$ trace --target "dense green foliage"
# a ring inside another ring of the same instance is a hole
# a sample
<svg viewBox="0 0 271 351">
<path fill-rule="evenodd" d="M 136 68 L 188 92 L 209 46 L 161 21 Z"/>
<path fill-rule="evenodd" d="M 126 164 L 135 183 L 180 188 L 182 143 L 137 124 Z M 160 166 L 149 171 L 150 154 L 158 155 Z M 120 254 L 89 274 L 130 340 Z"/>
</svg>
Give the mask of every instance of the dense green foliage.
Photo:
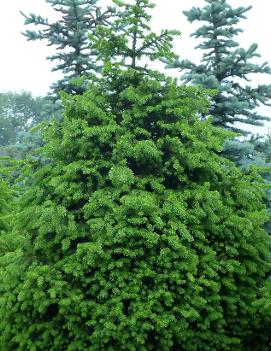
<svg viewBox="0 0 271 351">
<path fill-rule="evenodd" d="M 191 35 L 202 41 L 196 48 L 203 51 L 200 64 L 195 64 L 187 60 L 175 62 L 174 67 L 179 67 L 186 72 L 182 77 L 184 81 L 199 84 L 208 89 L 216 89 L 219 93 L 214 97 L 210 112 L 213 117 L 213 124 L 245 134 L 245 129 L 246 125 L 263 125 L 263 122 L 270 118 L 260 115 L 257 108 L 262 104 L 270 106 L 271 90 L 271 85 L 259 85 L 255 86 L 249 83 L 253 74 L 271 74 L 271 70 L 266 62 L 261 64 L 255 63 L 255 58 L 260 56 L 257 52 L 257 45 L 253 44 L 247 49 L 243 49 L 235 39 L 242 30 L 237 27 L 240 20 L 245 18 L 246 13 L 252 7 L 244 7 L 232 8 L 226 0 L 205 0 L 206 6 L 202 8 L 194 8 L 184 12 L 189 22 L 199 22 L 203 24 Z"/>
<path fill-rule="evenodd" d="M 200 88 L 181 86 L 174 80 L 139 64 L 144 48 L 141 38 L 146 38 L 153 59 L 173 59 L 170 49 L 173 32 L 150 33 L 146 11 L 151 7 L 148 0 L 135 0 L 133 5 L 124 5 L 117 1 L 125 15 L 112 28 L 125 28 L 134 34 L 135 43 L 119 34 L 109 56 L 112 37 L 110 32 L 100 48 L 100 58 L 105 60 L 105 68 L 101 77 L 93 79 L 87 91 L 77 96 L 63 94 L 64 112 L 62 121 L 55 121 L 46 129 L 42 163 L 33 159 L 25 168 L 24 184 L 26 190 L 19 200 L 19 209 L 12 235 L 7 238 L 8 252 L 1 256 L 0 303 L 0 345 L 3 350 L 98 351 L 176 351 L 269 351 L 270 320 L 262 314 L 266 307 L 267 291 L 262 288 L 270 271 L 270 240 L 263 228 L 267 215 L 262 200 L 263 192 L 259 184 L 261 180 L 255 171 L 245 175 L 232 163 L 219 155 L 227 133 L 213 126 L 210 120 L 200 121 L 198 116 L 208 111 L 208 95 Z M 101 27 L 94 47 L 99 49 Z"/>
<path fill-rule="evenodd" d="M 2 158 L 0 160 L 0 281 L 4 284 L 4 270 L 1 269 L 5 264 L 5 260 L 8 259 L 9 253 L 11 248 L 10 244 L 11 244 L 14 238 L 11 238 L 12 224 L 14 208 L 13 194 L 11 188 L 9 184 L 10 172 L 9 161 Z M 5 350 L 2 343 L 0 341 L 0 349 Z M 3 284 L 1 284 L 0 296 L 2 292 Z M 0 326 L 1 334 L 3 329 Z M 1 300 L 0 303 L 1 306 Z"/>
<path fill-rule="evenodd" d="M 54 91 L 64 90 L 70 93 L 79 91 L 78 85 L 72 83 L 71 80 L 90 73 L 90 72 L 99 70 L 100 66 L 96 62 L 96 54 L 95 50 L 90 49 L 90 41 L 88 36 L 94 32 L 97 25 L 108 23 L 110 17 L 111 17 L 113 9 L 109 8 L 103 13 L 97 4 L 99 0 L 46 0 L 56 12 L 59 18 L 51 22 L 47 19 L 39 15 L 37 16 L 33 14 L 28 15 L 24 15 L 26 25 L 33 25 L 37 26 L 38 30 L 28 30 L 24 33 L 28 40 L 46 40 L 49 45 L 56 46 L 58 52 L 47 59 L 57 62 L 53 70 L 63 72 L 64 78 L 53 85 Z"/>
<path fill-rule="evenodd" d="M 261 191 L 253 182 L 253 177 L 245 177 L 231 164 L 216 154 L 221 142 L 221 132 L 213 128 L 209 122 L 198 122 L 196 113 L 204 111 L 205 103 L 198 90 L 179 87 L 173 82 L 157 76 L 155 80 L 145 77 L 135 86 L 128 86 L 115 94 L 113 104 L 108 85 L 94 87 L 82 96 L 66 99 L 65 121 L 48 130 L 49 143 L 44 149 L 51 163 L 38 169 L 34 163 L 29 172 L 31 189 L 26 192 L 21 201 L 21 212 L 16 225 L 17 240 L 22 246 L 9 253 L 10 262 L 5 269 L 9 274 L 1 285 L 1 326 L 5 330 L 0 339 L 7 349 L 30 350 L 122 350 L 225 350 L 230 349 L 246 351 L 267 350 L 267 334 L 262 329 L 262 315 L 254 306 L 260 295 L 260 288 L 269 269 L 269 240 L 262 227 L 266 217 L 261 200 Z M 129 71 L 118 75 L 125 82 L 135 74 Z M 21 274 L 13 281 L 18 269 Z"/>
</svg>

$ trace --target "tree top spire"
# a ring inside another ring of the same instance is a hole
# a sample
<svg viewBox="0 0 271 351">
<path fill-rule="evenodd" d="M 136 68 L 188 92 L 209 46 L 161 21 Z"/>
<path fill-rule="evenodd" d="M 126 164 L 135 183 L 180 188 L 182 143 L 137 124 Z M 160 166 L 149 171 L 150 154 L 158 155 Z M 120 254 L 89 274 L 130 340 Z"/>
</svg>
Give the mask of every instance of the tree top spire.
<svg viewBox="0 0 271 351">
<path fill-rule="evenodd" d="M 147 69 L 147 63 L 142 65 L 142 58 L 152 61 L 166 59 L 171 61 L 177 57 L 172 51 L 172 42 L 174 38 L 180 32 L 173 30 L 163 30 L 158 34 L 152 32 L 149 24 L 151 20 L 151 15 L 147 12 L 156 6 L 148 0 L 135 0 L 129 3 L 119 0 L 112 0 L 117 7 L 118 15 L 110 27 L 101 26 L 94 35 L 95 47 L 100 52 L 100 58 L 111 63 L 123 65 L 138 70 Z"/>
</svg>

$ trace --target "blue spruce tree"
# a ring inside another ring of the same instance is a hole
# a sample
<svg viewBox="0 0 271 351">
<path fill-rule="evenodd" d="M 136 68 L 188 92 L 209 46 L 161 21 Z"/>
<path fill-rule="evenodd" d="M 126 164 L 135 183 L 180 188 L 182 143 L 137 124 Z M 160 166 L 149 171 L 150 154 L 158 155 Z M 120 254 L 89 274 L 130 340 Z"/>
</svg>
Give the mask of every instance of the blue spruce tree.
<svg viewBox="0 0 271 351">
<path fill-rule="evenodd" d="M 60 20 L 50 22 L 48 19 L 41 16 L 32 14 L 28 15 L 23 14 L 26 25 L 34 25 L 38 27 L 38 30 L 27 30 L 24 34 L 28 40 L 46 40 L 49 46 L 55 46 L 57 49 L 56 54 L 47 58 L 56 63 L 52 71 L 60 71 L 64 74 L 64 78 L 53 85 L 54 92 L 62 90 L 71 93 L 82 91 L 82 87 L 80 88 L 71 82 L 72 78 L 77 78 L 95 72 L 101 68 L 96 62 L 96 54 L 95 50 L 90 49 L 89 35 L 94 33 L 97 25 L 108 24 L 113 11 L 113 9 L 109 8 L 103 12 L 98 5 L 98 0 L 46 0 L 52 7 L 57 12 L 61 15 Z"/>
<path fill-rule="evenodd" d="M 266 62 L 260 64 L 254 63 L 256 57 L 260 56 L 257 52 L 257 44 L 253 44 L 247 49 L 241 48 L 236 40 L 237 35 L 243 30 L 237 27 L 237 25 L 241 19 L 245 18 L 246 13 L 252 7 L 243 7 L 233 8 L 228 4 L 226 0 L 205 0 L 206 6 L 202 8 L 194 8 L 184 13 L 190 23 L 198 21 L 203 24 L 191 35 L 200 40 L 201 38 L 201 43 L 195 48 L 203 51 L 200 64 L 195 64 L 188 60 L 177 61 L 171 66 L 179 68 L 184 72 L 182 77 L 183 81 L 201 85 L 206 88 L 219 91 L 213 98 L 212 105 L 209 111 L 213 118 L 214 125 L 220 126 L 240 133 L 246 136 L 247 132 L 244 128 L 248 125 L 257 126 L 262 126 L 265 121 L 269 120 L 268 116 L 263 116 L 258 112 L 257 108 L 262 104 L 270 106 L 271 90 L 271 85 L 259 85 L 255 87 L 249 84 L 249 74 L 271 74 L 271 70 Z"/>
</svg>

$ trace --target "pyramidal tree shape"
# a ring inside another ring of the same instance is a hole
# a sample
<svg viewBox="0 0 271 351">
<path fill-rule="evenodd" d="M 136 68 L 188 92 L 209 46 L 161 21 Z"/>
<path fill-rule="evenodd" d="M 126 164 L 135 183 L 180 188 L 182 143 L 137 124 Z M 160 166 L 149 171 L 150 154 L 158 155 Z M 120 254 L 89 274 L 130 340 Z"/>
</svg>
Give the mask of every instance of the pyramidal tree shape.
<svg viewBox="0 0 271 351">
<path fill-rule="evenodd" d="M 183 11 L 189 22 L 201 23 L 201 26 L 191 35 L 200 40 L 200 44 L 195 48 L 202 53 L 200 63 L 196 64 L 188 60 L 176 61 L 173 67 L 181 68 L 183 73 L 182 78 L 185 82 L 191 82 L 202 86 L 209 89 L 216 89 L 219 93 L 212 98 L 212 105 L 210 109 L 210 113 L 213 117 L 213 124 L 247 135 L 248 126 L 262 126 L 265 121 L 269 120 L 268 116 L 261 115 L 258 108 L 262 105 L 270 106 L 271 90 L 271 85 L 254 85 L 255 74 L 260 75 L 271 74 L 271 70 L 267 63 L 256 63 L 255 58 L 261 57 L 257 51 L 257 44 L 253 44 L 247 49 L 241 48 L 238 42 L 238 35 L 243 31 L 238 26 L 240 20 L 245 19 L 247 13 L 251 8 L 251 6 L 247 7 L 232 8 L 226 0 L 205 0 L 205 6 L 201 8 L 195 7 L 188 11 Z"/>
<path fill-rule="evenodd" d="M 151 69 L 150 60 L 160 59 L 175 60 L 175 55 L 171 53 L 172 40 L 175 32 L 152 33 L 149 27 L 150 18 L 148 14 L 152 6 L 147 0 L 136 0 L 129 4 L 115 1 L 116 9 L 124 15 L 113 23 L 111 29 L 100 27 L 93 42 L 100 59 L 104 60 L 104 69 L 100 77 L 94 78 L 86 91 L 80 95 L 62 94 L 64 106 L 63 120 L 54 122 L 45 132 L 46 143 L 43 149 L 43 164 L 30 160 L 23 172 L 25 190 L 19 201 L 19 209 L 13 230 L 13 244 L 4 256 L 1 270 L 3 277 L 0 281 L 0 345 L 3 350 L 150 351 L 182 351 L 209 350 L 269 351 L 270 321 L 263 313 L 267 290 L 262 291 L 270 269 L 270 239 L 263 228 L 267 215 L 262 200 L 263 192 L 258 184 L 261 180 L 256 172 L 245 175 L 229 161 L 218 155 L 229 132 L 214 127 L 210 120 L 200 121 L 198 116 L 208 111 L 208 94 L 200 88 L 180 86 L 177 81 Z"/>
<path fill-rule="evenodd" d="M 79 91 L 77 85 L 71 82 L 72 79 L 87 75 L 100 69 L 100 65 L 94 63 L 96 55 L 95 51 L 90 49 L 90 42 L 88 36 L 94 32 L 97 25 L 104 24 L 109 24 L 110 18 L 115 10 L 109 7 L 103 12 L 98 5 L 98 0 L 45 0 L 56 12 L 57 20 L 51 21 L 41 15 L 30 14 L 28 15 L 22 14 L 25 18 L 25 25 L 33 25 L 37 27 L 37 30 L 27 30 L 23 33 L 29 41 L 42 40 L 47 42 L 48 46 L 54 46 L 57 53 L 47 58 L 55 64 L 53 71 L 59 71 L 63 73 L 64 78 L 57 82 L 52 87 L 56 93 L 62 90 L 70 93 Z"/>
</svg>

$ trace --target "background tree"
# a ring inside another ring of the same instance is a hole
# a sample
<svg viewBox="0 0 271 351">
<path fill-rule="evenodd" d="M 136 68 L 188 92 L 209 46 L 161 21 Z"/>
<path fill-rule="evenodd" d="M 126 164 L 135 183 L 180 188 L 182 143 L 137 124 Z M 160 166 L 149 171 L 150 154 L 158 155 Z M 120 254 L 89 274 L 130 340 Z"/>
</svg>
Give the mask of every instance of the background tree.
<svg viewBox="0 0 271 351">
<path fill-rule="evenodd" d="M 47 59 L 57 63 L 52 71 L 61 71 L 65 77 L 53 85 L 54 92 L 58 92 L 63 89 L 67 92 L 78 92 L 79 87 L 75 84 L 71 83 L 71 79 L 87 75 L 100 69 L 100 65 L 95 63 L 96 54 L 95 50 L 90 49 L 90 41 L 88 36 L 94 32 L 97 25 L 102 24 L 108 24 L 112 13 L 113 9 L 109 8 L 103 12 L 97 4 L 99 0 L 46 0 L 58 14 L 61 17 L 55 21 L 51 21 L 39 15 L 37 16 L 33 14 L 28 15 L 22 14 L 25 18 L 25 24 L 29 26 L 33 24 L 39 28 L 38 30 L 28 30 L 23 34 L 30 40 L 46 40 L 49 46 L 56 46 L 56 53 Z"/>
<path fill-rule="evenodd" d="M 30 93 L 26 92 L 18 93 L 9 92 L 7 93 L 0 93 L 0 112 L 2 123 L 2 145 L 12 144 L 11 143 L 16 143 L 18 134 L 25 131 L 29 129 L 32 124 L 33 120 L 36 116 L 37 111 L 36 106 L 36 102 Z M 7 137 L 3 138 L 4 134 Z"/>
<path fill-rule="evenodd" d="M 10 119 L 5 118 L 4 116 L 0 115 L 0 151 L 2 147 L 9 144 L 10 141 L 15 139 L 14 130 Z"/>
<path fill-rule="evenodd" d="M 269 351 L 270 324 L 256 305 L 262 303 L 261 289 L 270 270 L 270 240 L 263 228 L 266 217 L 258 173 L 244 175 L 233 163 L 221 157 L 219 152 L 228 133 L 212 126 L 210 120 L 200 121 L 198 117 L 208 110 L 208 94 L 199 88 L 180 86 L 175 80 L 141 65 L 139 60 L 145 58 L 172 60 L 175 56 L 170 51 L 173 32 L 152 33 L 148 24 L 150 20 L 147 11 L 152 7 L 148 0 L 135 0 L 131 5 L 115 1 L 122 11 L 123 17 L 112 24 L 112 31 L 100 28 L 94 41 L 96 50 L 105 61 L 105 68 L 100 78 L 94 77 L 86 93 L 75 96 L 63 94 L 65 110 L 62 121 L 56 121 L 47 130 L 43 154 L 48 162 L 40 164 L 32 159 L 25 170 L 26 191 L 19 201 L 19 211 L 14 228 L 13 245 L 2 261 L 0 285 L 0 344 L 3 349 L 39 350 L 102 350 L 219 351 L 225 350 L 248 351 Z M 134 40 L 122 34 L 126 31 L 131 34 Z"/>
<path fill-rule="evenodd" d="M 9 92 L 0 94 L 0 126 L 1 130 L 0 139 L 0 149 L 3 154 L 7 154 L 16 158 L 22 158 L 27 151 L 35 149 L 38 146 L 42 144 L 41 136 L 37 133 L 31 133 L 31 129 L 35 126 L 44 121 L 60 117 L 59 106 L 48 97 L 33 97 L 30 92 L 23 91 L 21 92 Z"/>
<path fill-rule="evenodd" d="M 203 24 L 191 35 L 202 41 L 196 48 L 203 51 L 200 64 L 195 64 L 188 60 L 176 61 L 173 66 L 185 71 L 182 78 L 185 82 L 191 82 L 202 86 L 209 89 L 215 89 L 220 93 L 213 97 L 210 113 L 212 115 L 214 124 L 240 133 L 244 135 L 247 134 L 246 125 L 260 126 L 270 118 L 260 115 L 258 107 L 263 104 L 270 107 L 271 89 L 271 85 L 258 85 L 255 87 L 248 83 L 251 77 L 255 77 L 255 74 L 270 74 L 271 70 L 266 62 L 259 64 L 255 63 L 255 58 L 260 56 L 257 52 L 257 44 L 253 44 L 247 49 L 243 49 L 235 39 L 242 30 L 237 27 L 240 20 L 245 18 L 246 13 L 251 7 L 243 7 L 233 8 L 228 4 L 226 0 L 205 0 L 206 6 L 202 8 L 194 8 L 184 12 L 189 22 L 199 22 Z"/>
</svg>

